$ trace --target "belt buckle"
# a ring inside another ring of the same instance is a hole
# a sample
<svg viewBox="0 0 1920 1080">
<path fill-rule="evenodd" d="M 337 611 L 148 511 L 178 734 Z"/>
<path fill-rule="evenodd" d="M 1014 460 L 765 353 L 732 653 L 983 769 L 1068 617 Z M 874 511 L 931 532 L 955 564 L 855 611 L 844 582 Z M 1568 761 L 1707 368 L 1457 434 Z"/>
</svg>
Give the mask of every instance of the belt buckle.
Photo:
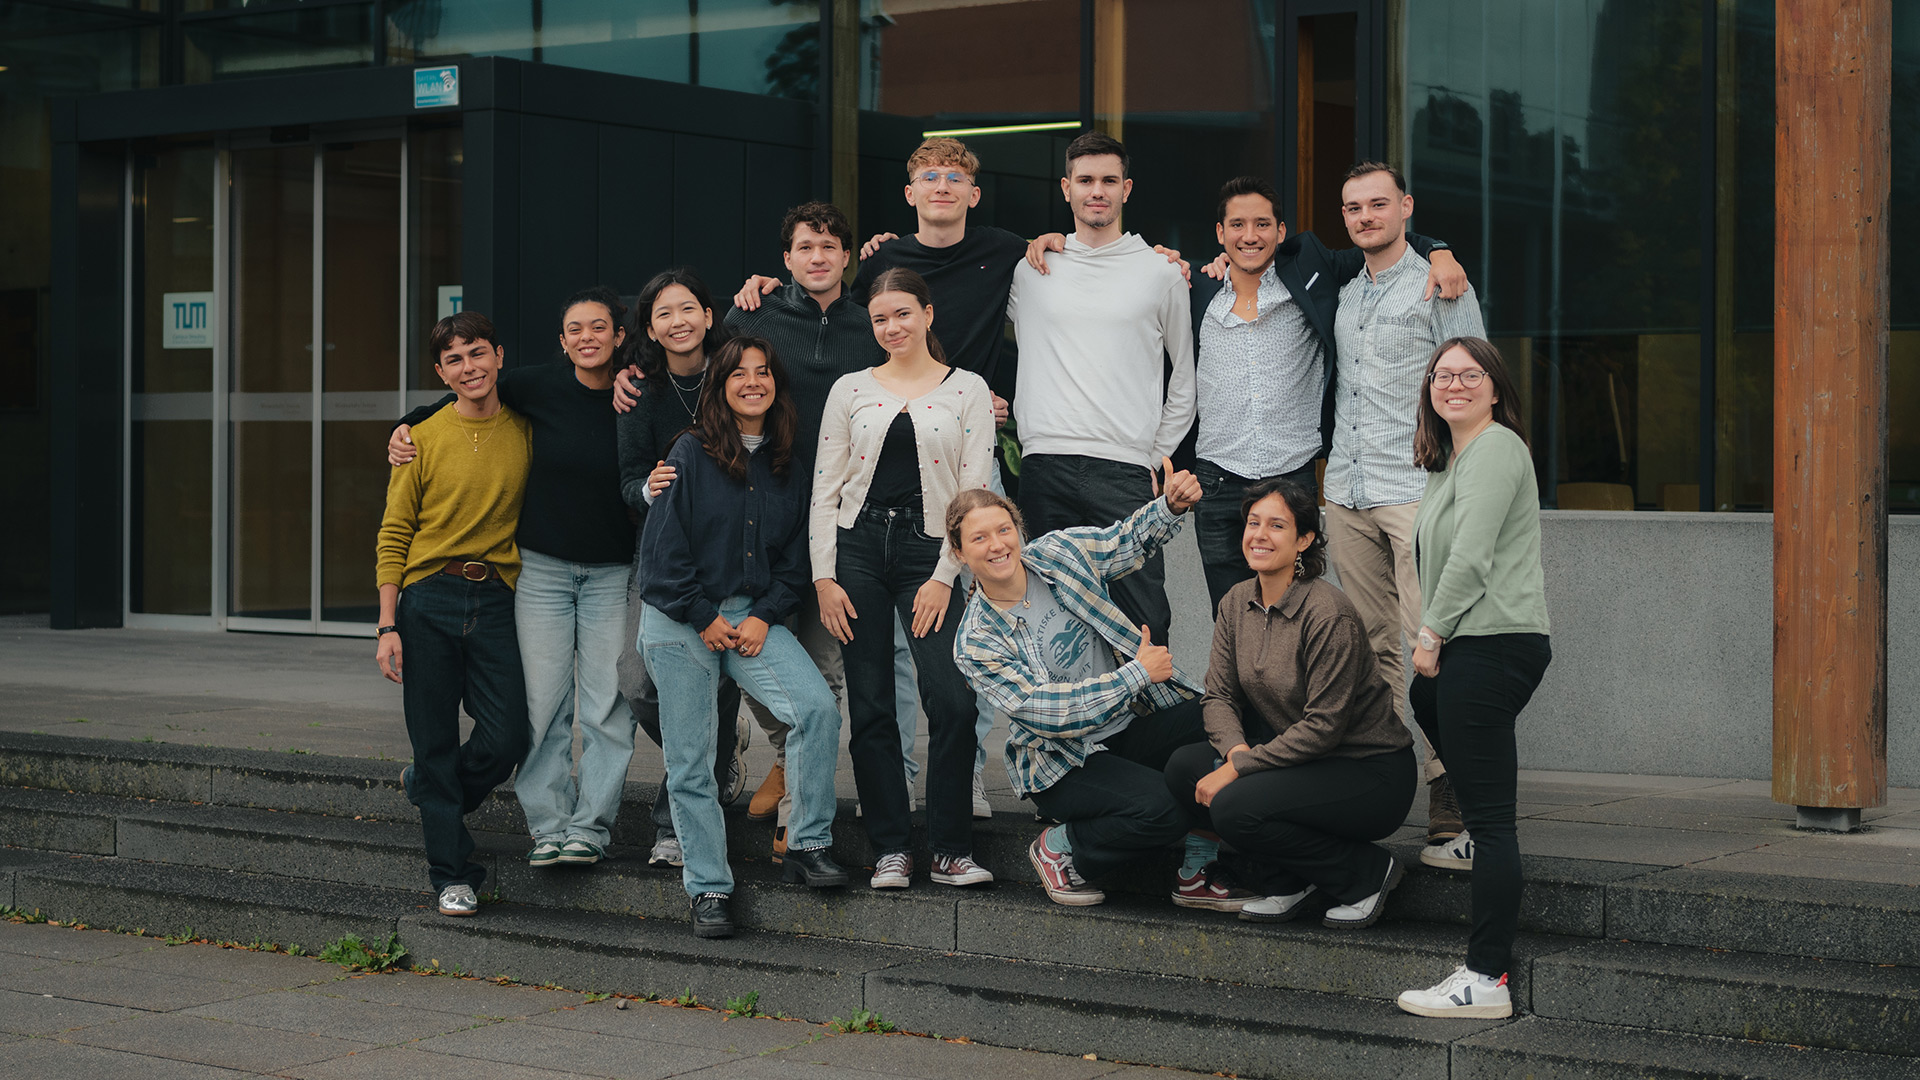
<svg viewBox="0 0 1920 1080">
<path fill-rule="evenodd" d="M 491 575 L 491 570 L 487 563 L 479 561 L 465 561 L 461 567 L 460 574 L 464 579 L 475 582 L 486 581 Z"/>
</svg>

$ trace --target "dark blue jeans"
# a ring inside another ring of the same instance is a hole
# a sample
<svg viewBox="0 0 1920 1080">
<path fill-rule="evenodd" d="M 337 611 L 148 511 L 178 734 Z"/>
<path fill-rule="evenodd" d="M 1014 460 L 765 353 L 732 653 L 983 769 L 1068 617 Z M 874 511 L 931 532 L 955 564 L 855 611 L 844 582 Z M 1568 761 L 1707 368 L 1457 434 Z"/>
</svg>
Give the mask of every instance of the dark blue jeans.
<svg viewBox="0 0 1920 1080">
<path fill-rule="evenodd" d="M 477 582 L 437 573 L 402 590 L 395 619 L 402 646 L 404 713 L 414 757 L 406 796 L 420 810 L 431 885 L 437 890 L 462 882 L 479 889 L 486 870 L 471 859 L 474 842 L 463 821 L 526 756 L 530 737 L 527 701 L 514 619 L 512 589 L 499 579 Z M 475 723 L 466 743 L 459 742 L 461 705 Z"/>
<path fill-rule="evenodd" d="M 1247 564 L 1241 546 L 1245 522 L 1239 506 L 1248 488 L 1263 481 L 1239 476 L 1201 458 L 1195 462 L 1194 472 L 1202 487 L 1202 499 L 1193 510 L 1195 531 L 1210 598 L 1210 607 L 1216 618 L 1221 600 L 1232 587 L 1254 576 Z M 1302 468 L 1269 479 L 1284 479 L 1298 483 L 1317 496 L 1318 483 L 1314 463 L 1310 460 Z M 1318 530 L 1319 522 L 1305 523 Z"/>
<path fill-rule="evenodd" d="M 1517 774 L 1516 719 L 1539 684 L 1552 658 L 1548 636 L 1537 633 L 1455 637 L 1442 646 L 1437 677 L 1415 676 L 1408 691 L 1415 717 L 1437 755 L 1446 761 L 1465 827 L 1474 842 L 1472 881 L 1472 923 L 1467 964 L 1473 971 L 1495 977 L 1508 972 L 1523 886 L 1516 829 Z"/>
<path fill-rule="evenodd" d="M 1135 464 L 1077 455 L 1035 454 L 1022 457 L 1019 506 L 1031 537 L 1063 528 L 1083 526 L 1107 527 L 1123 519 L 1154 498 L 1152 473 Z M 1172 615 L 1166 595 L 1164 555 L 1156 552 L 1136 571 L 1108 584 L 1109 595 L 1135 627 L 1146 623 L 1156 644 L 1167 645 Z"/>
<path fill-rule="evenodd" d="M 893 613 L 911 629 L 914 596 L 935 572 L 943 542 L 927 535 L 918 506 L 887 509 L 864 507 L 852 527 L 839 529 L 835 575 L 860 618 L 853 622 L 853 641 L 842 645 L 851 728 L 849 748 L 867 832 L 876 855 L 909 851 L 908 791 L 901 763 L 901 741 L 896 710 Z M 960 855 L 972 852 L 971 782 L 975 750 L 976 699 L 954 661 L 954 636 L 966 603 L 963 592 L 953 590 L 941 628 L 908 639 L 929 728 L 926 798 L 930 845 L 935 854 Z"/>
</svg>

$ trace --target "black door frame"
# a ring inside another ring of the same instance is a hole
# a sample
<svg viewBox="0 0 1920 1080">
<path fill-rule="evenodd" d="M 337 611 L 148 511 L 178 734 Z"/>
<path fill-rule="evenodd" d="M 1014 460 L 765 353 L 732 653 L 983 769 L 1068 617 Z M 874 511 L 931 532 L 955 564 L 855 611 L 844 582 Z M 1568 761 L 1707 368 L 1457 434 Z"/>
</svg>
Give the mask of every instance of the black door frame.
<svg viewBox="0 0 1920 1080">
<path fill-rule="evenodd" d="M 1295 158 L 1299 139 L 1299 92 L 1298 88 L 1299 20 L 1304 17 L 1334 14 L 1355 14 L 1356 159 L 1387 160 L 1386 94 L 1386 0 L 1278 0 L 1274 99 L 1279 103 L 1273 174 L 1281 199 L 1280 215 L 1287 222 L 1298 222 L 1298 175 Z"/>
</svg>

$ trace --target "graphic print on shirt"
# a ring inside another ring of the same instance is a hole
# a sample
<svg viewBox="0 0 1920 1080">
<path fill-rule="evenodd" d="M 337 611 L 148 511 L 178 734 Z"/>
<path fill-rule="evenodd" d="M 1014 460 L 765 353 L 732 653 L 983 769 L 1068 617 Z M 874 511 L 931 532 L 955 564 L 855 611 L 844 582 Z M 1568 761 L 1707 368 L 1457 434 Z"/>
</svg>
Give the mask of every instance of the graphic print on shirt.
<svg viewBox="0 0 1920 1080">
<path fill-rule="evenodd" d="M 1051 637 L 1049 644 L 1049 664 L 1057 670 L 1071 670 L 1079 666 L 1081 661 L 1091 644 L 1091 636 L 1086 624 L 1076 619 L 1069 619 L 1066 626 Z"/>
</svg>

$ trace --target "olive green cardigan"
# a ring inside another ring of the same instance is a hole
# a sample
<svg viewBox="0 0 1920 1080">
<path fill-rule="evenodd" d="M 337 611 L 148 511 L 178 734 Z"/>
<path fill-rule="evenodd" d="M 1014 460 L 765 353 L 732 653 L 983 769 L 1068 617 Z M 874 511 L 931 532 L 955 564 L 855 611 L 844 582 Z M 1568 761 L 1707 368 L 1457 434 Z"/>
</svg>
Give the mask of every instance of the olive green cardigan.
<svg viewBox="0 0 1920 1080">
<path fill-rule="evenodd" d="M 1423 601 L 1422 624 L 1444 639 L 1511 633 L 1550 633 L 1541 560 L 1538 490 L 1532 460 L 1525 442 L 1512 430 L 1495 422 L 1477 436 L 1444 469 L 1430 473 L 1415 523 L 1414 554 Z"/>
</svg>

